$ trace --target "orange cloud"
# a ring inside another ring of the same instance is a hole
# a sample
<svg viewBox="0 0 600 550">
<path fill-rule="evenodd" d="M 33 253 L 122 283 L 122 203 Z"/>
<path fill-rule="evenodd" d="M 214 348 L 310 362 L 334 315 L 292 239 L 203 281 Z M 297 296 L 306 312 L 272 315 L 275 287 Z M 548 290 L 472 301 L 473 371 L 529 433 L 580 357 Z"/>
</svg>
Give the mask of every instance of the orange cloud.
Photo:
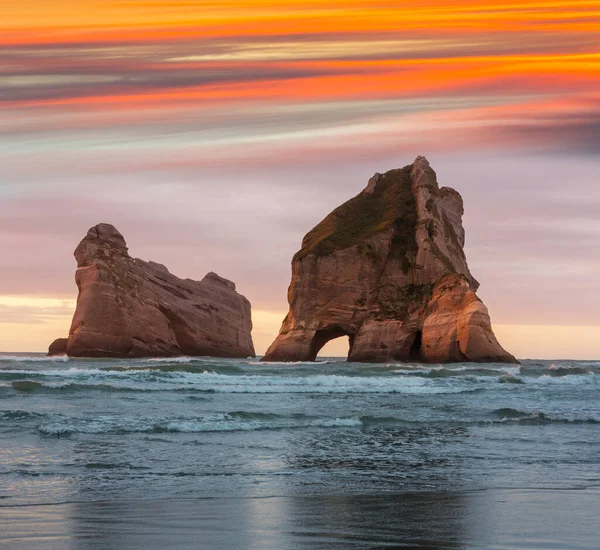
<svg viewBox="0 0 600 550">
<path fill-rule="evenodd" d="M 305 35 L 323 33 L 415 33 L 435 33 L 460 34 L 476 32 L 548 32 L 552 30 L 594 33 L 600 29 L 596 1 L 550 2 L 495 2 L 443 0 L 414 3 L 398 1 L 379 1 L 376 7 L 366 0 L 340 1 L 306 1 L 288 0 L 208 2 L 151 1 L 107 2 L 100 0 L 66 0 L 50 4 L 42 0 L 24 0 L 0 7 L 0 25 L 5 43 L 60 43 L 76 41 L 163 40 L 240 35 L 267 36 L 286 34 Z"/>
<path fill-rule="evenodd" d="M 109 181 L 140 173 L 144 182 L 161 169 L 168 172 L 190 169 L 195 177 L 212 167 L 271 168 L 293 162 L 302 167 L 310 163 L 381 157 L 396 158 L 408 151 L 495 151 L 560 148 L 561 152 L 598 153 L 599 134 L 600 24 L 598 1 L 423 0 L 417 3 L 397 0 L 225 0 L 219 1 L 169 0 L 24 0 L 0 3 L 0 103 L 4 108 L 0 135 L 4 189 L 9 198 L 30 192 L 20 179 L 47 181 L 76 178 L 84 190 L 88 182 Z M 31 335 L 31 349 L 44 349 L 51 332 L 63 334 L 69 318 L 43 318 L 20 305 L 19 314 L 31 319 L 31 331 L 2 326 L 0 348 L 19 349 Z M 44 212 L 49 203 L 35 204 L 26 196 L 22 212 L 16 212 L 14 203 L 4 207 L 6 242 L 14 242 L 17 221 L 30 226 L 30 211 Z M 259 345 L 267 345 L 280 322 L 266 304 L 256 303 Z M 60 214 L 48 217 L 47 228 L 63 218 L 67 193 L 56 198 Z M 0 265 L 22 277 L 23 261 Z M 69 210 L 81 216 L 81 225 L 92 225 L 78 203 Z M 114 216 L 122 194 L 105 209 Z M 48 277 L 46 291 L 57 284 Z M 29 227 L 22 237 L 36 232 Z"/>
</svg>

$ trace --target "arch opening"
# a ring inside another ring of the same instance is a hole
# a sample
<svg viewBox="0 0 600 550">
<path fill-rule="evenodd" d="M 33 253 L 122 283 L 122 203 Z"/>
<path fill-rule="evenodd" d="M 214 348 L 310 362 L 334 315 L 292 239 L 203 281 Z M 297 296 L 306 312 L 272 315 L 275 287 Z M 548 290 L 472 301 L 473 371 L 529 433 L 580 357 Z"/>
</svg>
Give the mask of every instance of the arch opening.
<svg viewBox="0 0 600 550">
<path fill-rule="evenodd" d="M 423 357 L 422 352 L 422 331 L 417 331 L 414 338 L 409 354 L 409 361 L 421 362 Z"/>
<path fill-rule="evenodd" d="M 348 357 L 352 348 L 353 340 L 353 335 L 347 331 L 339 327 L 333 327 L 331 328 L 317 331 L 311 344 L 310 356 L 310 360 L 314 361 L 317 357 L 322 349 L 330 342 L 339 338 L 348 337 L 348 350 L 345 356 Z M 327 346 L 331 349 L 339 349 L 339 348 L 331 346 Z"/>
<path fill-rule="evenodd" d="M 338 338 L 328 341 L 321 349 L 318 353 L 316 359 L 317 361 L 326 358 L 334 358 L 342 360 L 346 359 L 349 355 L 350 348 L 349 337 L 342 336 Z"/>
</svg>

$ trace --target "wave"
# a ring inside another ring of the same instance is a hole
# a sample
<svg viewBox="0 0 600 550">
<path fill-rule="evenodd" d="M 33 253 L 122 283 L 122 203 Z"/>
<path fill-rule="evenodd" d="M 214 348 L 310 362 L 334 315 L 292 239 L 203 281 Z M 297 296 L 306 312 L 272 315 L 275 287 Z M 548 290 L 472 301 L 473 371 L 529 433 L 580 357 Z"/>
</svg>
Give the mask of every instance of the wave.
<svg viewBox="0 0 600 550">
<path fill-rule="evenodd" d="M 559 367 L 551 366 L 546 372 L 547 375 L 554 377 L 558 377 L 574 375 L 586 375 L 594 372 L 589 369 L 582 367 Z"/>
<path fill-rule="evenodd" d="M 86 377 L 96 375 L 103 375 L 110 376 L 113 372 L 118 376 L 122 371 L 114 371 L 96 368 L 86 369 L 75 367 L 67 369 L 0 369 L 0 379 L 12 378 L 15 376 L 46 377 L 59 377 L 63 378 L 80 377 Z M 150 372 L 150 369 L 145 369 L 145 372 Z M 139 370 L 135 372 L 144 372 L 144 370 Z"/>
<path fill-rule="evenodd" d="M 424 366 L 390 370 L 374 370 L 371 365 L 359 370 L 354 367 L 340 367 L 335 373 L 317 370 L 314 374 L 308 369 L 259 370 L 221 361 L 192 364 L 180 361 L 192 358 L 177 358 L 175 363 L 129 363 L 106 366 L 97 364 L 87 369 L 79 363 L 68 368 L 57 365 L 38 368 L 0 367 L 0 385 L 3 393 L 9 388 L 21 392 L 64 392 L 105 391 L 217 393 L 296 394 L 300 393 L 327 394 L 339 393 L 358 394 L 396 394 L 422 395 L 450 394 L 489 390 L 502 383 L 508 390 L 508 384 L 525 384 L 533 387 L 547 385 L 582 385 L 597 384 L 597 375 L 584 369 L 561 367 L 550 374 L 546 365 L 542 371 L 537 365 L 527 366 L 524 374 L 515 366 Z"/>
<path fill-rule="evenodd" d="M 429 378 L 469 377 L 495 377 L 502 375 L 512 374 L 513 373 L 508 373 L 503 369 L 489 369 L 478 367 L 466 367 L 457 369 L 437 368 L 421 373 L 416 374 Z"/>
<path fill-rule="evenodd" d="M 526 364 L 517 366 L 492 364 L 483 366 L 475 365 L 464 365 L 460 366 L 446 365 L 425 366 L 421 365 L 396 365 L 392 373 L 408 376 L 421 376 L 431 378 L 461 377 L 470 376 L 500 376 L 507 375 L 537 378 L 545 375 L 558 378 L 567 376 L 596 374 L 600 372 L 596 363 L 590 362 L 586 363 L 580 362 L 576 365 L 534 364 Z"/>
<path fill-rule="evenodd" d="M 202 373 L 207 370 L 207 364 L 193 365 L 186 363 L 175 362 L 166 364 L 162 363 L 150 366 L 146 365 L 140 366 L 119 366 L 103 367 L 100 371 L 105 372 L 133 373 L 140 372 L 165 372 Z M 236 374 L 245 372 L 243 368 L 232 365 L 221 365 L 211 365 L 212 371 L 222 374 Z"/>
<path fill-rule="evenodd" d="M 539 411 L 521 410 L 508 407 L 495 410 L 493 414 L 500 419 L 500 422 L 513 422 L 532 425 L 557 423 L 568 424 L 577 424 L 588 423 L 595 424 L 600 423 L 600 416 L 584 416 L 573 414 L 568 414 L 547 413 Z"/>
<path fill-rule="evenodd" d="M 226 375 L 208 371 L 200 373 L 174 372 L 155 374 L 137 379 L 131 373 L 111 372 L 108 377 L 95 372 L 90 375 L 88 370 L 88 376 L 75 381 L 48 381 L 20 380 L 12 383 L 13 388 L 20 391 L 82 391 L 87 390 L 116 391 L 182 391 L 216 393 L 255 393 L 259 394 L 282 393 L 346 393 L 361 394 L 370 393 L 393 394 L 447 394 L 477 391 L 473 385 L 467 386 L 446 381 L 429 380 L 424 378 L 392 377 L 369 377 L 334 375 L 317 375 L 301 377 L 291 376 Z M 73 376 L 73 371 L 67 371 L 68 376 Z M 145 371 L 134 371 L 138 374 Z"/>
<path fill-rule="evenodd" d="M 219 413 L 209 414 L 202 417 L 167 419 L 148 419 L 115 417 L 103 416 L 86 419 L 82 418 L 61 419 L 43 423 L 38 426 L 38 430 L 45 435 L 63 436 L 80 433 L 88 434 L 117 433 L 121 434 L 130 433 L 195 433 L 294 429 L 319 428 L 343 428 L 360 427 L 364 424 L 360 418 L 352 417 L 320 418 L 286 418 L 260 413 L 238 412 L 229 413 Z"/>
<path fill-rule="evenodd" d="M 65 378 L 82 377 L 82 378 L 103 376 L 127 379 L 133 379 L 138 375 L 161 375 L 161 373 L 179 373 L 202 374 L 206 372 L 225 374 L 237 374 L 246 372 L 241 368 L 231 365 L 211 365 L 211 370 L 207 370 L 207 365 L 195 366 L 172 364 L 160 364 L 151 366 L 145 365 L 138 366 L 132 365 L 86 368 L 74 367 L 67 369 L 52 368 L 48 369 L 34 369 L 16 368 L 10 369 L 4 368 L 0 370 L 0 379 L 12 379 L 24 376 L 35 377 L 58 377 Z"/>
<path fill-rule="evenodd" d="M 519 377 L 512 374 L 506 374 L 504 375 L 499 377 L 498 380 L 499 383 L 510 384 L 524 384 L 524 383 L 523 379 Z"/>
<path fill-rule="evenodd" d="M 44 417 L 44 415 L 40 413 L 33 412 L 22 410 L 2 410 L 0 413 L 0 420 L 13 420 L 17 421 L 37 419 Z"/>
<path fill-rule="evenodd" d="M 160 418 L 112 416 L 108 415 L 84 418 L 67 417 L 57 418 L 39 424 L 37 428 L 40 433 L 49 436 L 68 436 L 76 434 L 125 434 L 134 433 L 155 434 L 198 433 L 279 430 L 295 430 L 317 428 L 354 428 L 369 429 L 382 426 L 400 426 L 408 424 L 422 424 L 423 420 L 411 420 L 393 417 L 366 416 L 330 417 L 312 417 L 302 414 L 283 416 L 277 414 L 248 411 L 236 411 L 227 413 L 211 413 L 195 417 Z M 501 408 L 492 412 L 494 419 L 449 419 L 450 424 L 505 424 L 510 423 L 526 425 L 566 424 L 600 424 L 600 417 L 594 416 L 573 415 L 509 408 Z M 0 415 L 0 419 L 17 420 L 39 420 L 43 415 L 21 411 L 2 411 Z"/>
<path fill-rule="evenodd" d="M 253 360 L 249 360 L 244 363 L 249 365 L 266 366 L 278 365 L 285 366 L 292 366 L 305 365 L 310 366 L 326 364 L 333 363 L 338 363 L 335 361 L 324 360 L 306 361 L 291 361 L 287 362 L 281 361 L 269 361 Z M 338 362 L 343 362 L 343 359 Z"/>
<path fill-rule="evenodd" d="M 501 383 L 524 384 L 532 386 L 558 385 L 563 386 L 568 385 L 572 386 L 589 385 L 593 385 L 598 383 L 596 374 L 588 371 L 579 372 L 575 369 L 564 369 L 566 370 L 558 374 L 549 373 L 537 373 L 536 375 L 526 374 L 519 376 L 508 374 L 499 377 L 498 380 Z M 574 373 L 565 371 L 572 370 L 577 371 Z"/>
<path fill-rule="evenodd" d="M 9 373 L 52 376 L 64 376 L 95 375 L 104 374 L 108 376 L 113 375 L 117 376 L 125 372 L 153 372 L 155 369 L 148 367 L 137 367 L 101 368 L 98 367 L 92 368 L 71 367 L 67 369 L 59 369 L 55 368 L 49 369 L 4 369 L 0 370 L 0 374 Z"/>
<path fill-rule="evenodd" d="M 4 362 L 68 362 L 69 358 L 66 356 L 30 356 L 8 355 L 0 355 L 0 364 Z"/>
<path fill-rule="evenodd" d="M 145 388 L 134 385 L 128 385 L 118 386 L 105 383 L 88 384 L 76 383 L 48 383 L 46 384 L 34 381 L 27 380 L 23 381 L 15 381 L 9 386 L 17 391 L 31 393 L 36 393 L 69 392 L 95 391 L 108 392 L 142 392 L 153 391 L 153 388 Z M 164 391 L 159 388 L 155 388 L 154 391 Z"/>
<path fill-rule="evenodd" d="M 268 424 L 255 421 L 235 421 L 226 420 L 200 421 L 188 420 L 167 422 L 163 424 L 155 424 L 152 428 L 152 433 L 175 433 L 179 432 L 186 433 L 216 432 L 227 431 L 245 431 L 268 430 L 295 429 L 318 427 L 328 428 L 341 427 L 358 427 L 362 426 L 362 421 L 358 418 L 349 417 L 351 418 L 336 418 L 308 420 L 304 422 L 296 423 L 284 423 L 286 422 Z"/>
<path fill-rule="evenodd" d="M 598 372 L 597 368 L 590 364 L 585 366 L 581 365 L 559 365 L 551 364 L 550 366 L 542 365 L 522 365 L 520 368 L 520 373 L 525 376 L 539 376 L 546 375 L 554 377 L 561 377 L 575 375 L 586 375 Z"/>
<path fill-rule="evenodd" d="M 524 378 L 527 384 L 536 385 L 582 385 L 597 384 L 597 377 L 595 373 L 591 372 L 587 372 L 586 374 L 571 374 L 559 376 L 554 376 L 547 374 L 533 378 Z"/>
<path fill-rule="evenodd" d="M 195 361 L 201 360 L 203 358 L 186 356 L 182 356 L 180 357 L 163 357 L 147 358 L 142 361 L 152 362 L 173 363 L 189 363 Z"/>
</svg>

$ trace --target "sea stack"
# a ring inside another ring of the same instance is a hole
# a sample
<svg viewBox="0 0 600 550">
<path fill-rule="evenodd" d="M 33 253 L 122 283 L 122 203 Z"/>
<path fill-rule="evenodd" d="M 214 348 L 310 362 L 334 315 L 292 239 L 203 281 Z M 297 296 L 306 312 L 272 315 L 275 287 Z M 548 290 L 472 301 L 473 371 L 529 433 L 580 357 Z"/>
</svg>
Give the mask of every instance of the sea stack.
<svg viewBox="0 0 600 550">
<path fill-rule="evenodd" d="M 330 340 L 346 335 L 350 343 L 348 361 L 367 362 L 410 361 L 432 363 L 467 362 L 517 362 L 515 358 L 501 347 L 494 335 L 487 309 L 475 293 L 479 285 L 470 273 L 464 252 L 465 233 L 462 226 L 463 202 L 459 193 L 452 188 L 438 186 L 435 172 L 424 157 L 418 157 L 412 165 L 374 175 L 360 194 L 338 207 L 304 237 L 301 248 L 292 260 L 292 278 L 288 293 L 289 311 L 283 322 L 280 332 L 262 360 L 269 361 L 313 361 L 322 347 Z"/>
<path fill-rule="evenodd" d="M 210 272 L 200 281 L 177 278 L 163 265 L 130 257 L 124 238 L 111 224 L 100 224 L 91 228 L 74 252 L 77 263 L 76 281 L 79 291 L 76 308 L 68 339 L 52 343 L 49 354 L 64 353 L 72 357 L 139 358 L 143 357 L 194 356 L 245 357 L 255 356 L 251 333 L 251 307 L 249 301 L 237 292 L 234 283 Z"/>
</svg>

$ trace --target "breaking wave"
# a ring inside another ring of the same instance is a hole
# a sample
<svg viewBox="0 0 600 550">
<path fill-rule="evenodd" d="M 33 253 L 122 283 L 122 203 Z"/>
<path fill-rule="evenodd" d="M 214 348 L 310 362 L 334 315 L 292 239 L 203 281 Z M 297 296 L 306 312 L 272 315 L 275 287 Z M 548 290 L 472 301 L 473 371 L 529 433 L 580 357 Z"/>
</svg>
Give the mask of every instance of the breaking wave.
<svg viewBox="0 0 600 550">
<path fill-rule="evenodd" d="M 588 423 L 596 424 L 600 422 L 600 415 L 596 416 L 591 416 L 572 414 L 562 414 L 537 411 L 520 410 L 508 407 L 495 410 L 493 414 L 503 422 L 515 422 L 525 424 L 540 424 L 563 423 L 571 424 Z"/>
<path fill-rule="evenodd" d="M 232 413 L 213 413 L 201 417 L 166 419 L 153 419 L 127 418 L 108 416 L 101 416 L 89 418 L 77 418 L 61 419 L 43 423 L 38 426 L 38 430 L 45 435 L 63 436 L 79 433 L 90 434 L 113 433 L 196 433 L 267 430 L 295 429 L 312 428 L 359 427 L 363 425 L 362 420 L 356 417 L 338 418 L 287 418 L 257 413 L 234 412 Z"/>
<path fill-rule="evenodd" d="M 68 362 L 69 358 L 66 356 L 52 356 L 52 357 L 40 355 L 41 356 L 0 355 L 0 364 L 7 362 L 22 362 L 26 363 L 51 362 L 57 363 Z"/>
<path fill-rule="evenodd" d="M 598 384 L 597 366 L 555 367 L 486 365 L 482 366 L 407 366 L 392 368 L 385 365 L 360 371 L 342 366 L 331 367 L 332 372 L 305 369 L 274 369 L 261 364 L 261 368 L 225 362 L 201 361 L 197 364 L 190 364 L 191 358 L 173 358 L 171 363 L 162 359 L 141 362 L 113 363 L 93 363 L 89 366 L 78 363 L 68 369 L 54 363 L 43 367 L 4 366 L 0 368 L 0 387 L 24 393 L 103 391 L 164 392 L 276 394 L 331 394 L 336 393 L 359 394 L 391 394 L 424 395 L 451 394 L 487 390 L 503 385 L 524 384 L 533 388 L 551 385 L 580 386 Z"/>
<path fill-rule="evenodd" d="M 142 370 L 130 371 L 101 371 L 97 370 L 79 371 L 72 369 L 66 371 L 50 371 L 33 373 L 29 371 L 12 373 L 28 379 L 12 381 L 12 386 L 15 390 L 31 392 L 40 391 L 79 391 L 88 390 L 111 391 L 183 391 L 217 393 L 321 393 L 443 394 L 474 391 L 478 388 L 460 383 L 455 384 L 448 380 L 440 381 L 417 377 L 369 377 L 336 375 L 288 376 L 228 375 L 207 371 L 198 373 Z"/>
<path fill-rule="evenodd" d="M 31 412 L 23 410 L 2 410 L 0 413 L 0 420 L 13 421 L 20 421 L 27 420 L 38 419 L 44 416 L 43 414 L 35 412 Z"/>
<path fill-rule="evenodd" d="M 200 360 L 200 358 L 191 357 L 187 356 L 178 357 L 164 358 L 159 357 L 146 359 L 145 361 L 151 362 L 172 363 L 190 363 L 196 360 Z"/>
</svg>

